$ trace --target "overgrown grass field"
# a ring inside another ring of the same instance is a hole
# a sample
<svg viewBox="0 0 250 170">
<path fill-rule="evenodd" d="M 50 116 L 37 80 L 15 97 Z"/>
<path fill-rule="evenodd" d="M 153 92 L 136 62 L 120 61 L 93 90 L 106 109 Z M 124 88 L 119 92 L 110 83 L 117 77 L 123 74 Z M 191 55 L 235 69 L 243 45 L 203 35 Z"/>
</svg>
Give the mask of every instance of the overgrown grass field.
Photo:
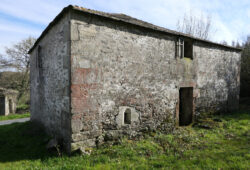
<svg viewBox="0 0 250 170">
<path fill-rule="evenodd" d="M 153 133 L 145 135 L 144 139 L 136 141 L 128 140 L 124 138 L 119 145 L 102 147 L 94 150 L 90 156 L 86 155 L 83 156 L 76 154 L 70 157 L 63 155 L 59 157 L 55 154 L 49 153 L 45 148 L 48 139 L 41 131 L 30 131 L 31 127 L 30 122 L 22 123 L 18 123 L 10 125 L 0 126 L 0 169 L 70 169 L 99 169 L 103 170 L 114 169 L 202 169 L 250 169 L 250 111 L 243 111 L 232 114 L 220 116 L 215 116 L 204 119 L 192 126 L 178 128 L 171 134 Z"/>
<path fill-rule="evenodd" d="M 24 114 L 13 114 L 5 116 L 0 116 L 0 121 L 7 120 L 17 119 L 30 117 L 30 113 L 26 113 Z"/>
</svg>

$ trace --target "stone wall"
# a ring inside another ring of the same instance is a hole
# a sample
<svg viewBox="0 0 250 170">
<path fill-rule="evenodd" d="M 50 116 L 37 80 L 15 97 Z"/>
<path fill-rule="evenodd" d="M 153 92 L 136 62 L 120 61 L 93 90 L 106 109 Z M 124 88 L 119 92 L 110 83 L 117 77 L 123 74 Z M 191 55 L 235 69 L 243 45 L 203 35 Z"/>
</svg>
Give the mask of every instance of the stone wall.
<svg viewBox="0 0 250 170">
<path fill-rule="evenodd" d="M 17 96 L 17 94 L 8 94 L 10 95 L 5 95 L 5 116 L 11 114 L 15 114 L 16 110 Z"/>
<path fill-rule="evenodd" d="M 111 140 L 116 139 L 123 135 L 127 135 L 132 138 L 137 136 L 146 131 L 151 130 L 160 129 L 164 130 L 173 128 L 176 123 L 178 124 L 179 100 L 179 87 L 193 87 L 194 95 L 194 103 L 197 115 L 206 112 L 221 110 L 230 110 L 238 108 L 239 78 L 239 68 L 240 54 L 223 48 L 201 43 L 194 42 L 193 53 L 193 59 L 177 58 L 175 53 L 177 37 L 168 35 L 132 25 L 127 24 L 114 21 L 108 19 L 89 15 L 82 15 L 75 13 L 71 22 L 71 54 L 72 68 L 71 72 L 72 82 L 71 90 L 72 120 L 72 149 L 78 149 L 80 146 L 91 147 L 103 142 L 103 140 Z M 132 117 L 130 124 L 124 123 L 124 115 L 127 109 L 128 109 Z"/>
<path fill-rule="evenodd" d="M 71 11 L 50 29 L 31 53 L 31 120 L 42 125 L 51 136 L 63 141 L 67 151 L 74 150 L 81 148 L 86 150 L 102 143 L 115 140 L 125 135 L 131 138 L 139 137 L 143 132 L 152 131 L 157 129 L 166 131 L 171 130 L 179 123 L 179 89 L 185 87 L 189 87 L 193 93 L 193 117 L 207 112 L 230 111 L 238 108 L 240 57 L 238 52 L 209 43 L 193 41 L 193 59 L 176 57 L 176 44 L 178 37 L 168 34 L 99 16 Z"/>
<path fill-rule="evenodd" d="M 65 147 L 67 151 L 70 151 L 70 137 L 71 133 L 70 122 L 71 118 L 70 111 L 70 70 L 70 50 L 69 31 L 70 27 L 69 22 L 69 14 L 67 14 L 47 32 L 46 36 L 41 39 L 36 47 L 31 54 L 31 70 L 30 74 L 31 84 L 31 121 L 43 126 L 47 133 L 51 136 L 62 142 Z"/>
<path fill-rule="evenodd" d="M 0 95 L 0 115 L 5 115 L 5 96 L 4 95 Z"/>
<path fill-rule="evenodd" d="M 16 110 L 17 101 L 18 91 L 9 89 L 0 88 L 0 115 L 4 115 L 6 116 L 10 114 L 15 114 Z"/>
<path fill-rule="evenodd" d="M 216 48 L 208 44 L 206 46 L 198 42 L 194 47 L 194 54 L 196 55 L 198 63 L 197 72 L 197 86 L 199 95 L 196 100 L 196 114 L 211 112 L 230 112 L 238 109 L 239 105 L 239 98 L 240 76 L 240 53 L 232 50 L 228 50 L 221 48 Z"/>
</svg>

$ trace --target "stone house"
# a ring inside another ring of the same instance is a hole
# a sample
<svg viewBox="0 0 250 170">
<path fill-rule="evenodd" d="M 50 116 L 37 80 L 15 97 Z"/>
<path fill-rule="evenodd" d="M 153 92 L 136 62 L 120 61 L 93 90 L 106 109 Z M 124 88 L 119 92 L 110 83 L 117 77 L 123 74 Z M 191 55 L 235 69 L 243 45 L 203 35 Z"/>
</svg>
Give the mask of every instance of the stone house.
<svg viewBox="0 0 250 170">
<path fill-rule="evenodd" d="M 134 138 L 140 135 L 144 132 L 158 129 L 165 130 L 180 125 L 188 125 L 200 114 L 208 112 L 226 112 L 238 109 L 239 98 L 240 56 L 241 49 L 236 48 L 200 39 L 150 24 L 123 14 L 106 13 L 87 9 L 76 6 L 68 6 L 48 25 L 29 52 L 31 56 L 31 120 L 43 126 L 47 133 L 60 141 L 68 152 L 81 148 L 82 149 L 96 146 L 101 144 L 105 141 L 114 140 L 124 135 Z"/>
<path fill-rule="evenodd" d="M 4 115 L 6 116 L 10 114 L 14 114 L 16 111 L 16 106 L 18 91 L 2 88 L 0 88 L 0 115 Z"/>
</svg>

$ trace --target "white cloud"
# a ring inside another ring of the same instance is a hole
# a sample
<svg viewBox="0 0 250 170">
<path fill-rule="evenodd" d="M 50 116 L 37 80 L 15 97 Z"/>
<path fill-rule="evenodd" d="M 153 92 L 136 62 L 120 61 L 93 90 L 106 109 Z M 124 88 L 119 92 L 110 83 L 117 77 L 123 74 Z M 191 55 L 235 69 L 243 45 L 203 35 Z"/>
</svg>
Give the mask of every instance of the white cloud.
<svg viewBox="0 0 250 170">
<path fill-rule="evenodd" d="M 215 35 L 214 35 L 212 40 L 216 42 L 220 42 L 219 43 L 223 41 L 225 41 L 229 43 L 229 44 L 233 41 L 231 40 L 235 40 L 235 36 L 226 25 L 221 22 L 220 20 L 216 19 L 215 21 L 214 19 L 214 24 L 216 28 L 216 30 Z"/>
<path fill-rule="evenodd" d="M 247 12 L 247 17 L 250 18 L 250 9 L 248 9 Z"/>
<path fill-rule="evenodd" d="M 0 43 L 0 54 L 4 54 L 5 52 L 5 47 L 12 45 L 14 43 L 15 43 L 20 40 L 28 37 L 29 36 L 38 37 L 40 34 L 42 30 L 42 29 L 35 28 L 25 25 L 20 24 L 16 24 L 13 22 L 7 20 L 1 19 L 0 20 L 0 36 L 1 34 Z"/>
<path fill-rule="evenodd" d="M 10 20 L 0 19 L 0 54 L 4 54 L 5 47 L 10 45 L 30 36 L 38 37 L 41 33 L 45 26 L 49 24 L 53 19 L 62 9 L 64 7 L 68 5 L 68 0 L 61 1 L 57 0 L 52 1 L 46 0 L 12 0 L 14 1 L 6 0 L 1 0 L 0 11 L 1 15 L 9 16 Z"/>
<path fill-rule="evenodd" d="M 43 9 L 42 5 L 39 5 L 39 10 L 37 5 L 37 7 L 35 7 L 32 5 L 29 6 L 28 3 L 30 1 L 19 1 L 21 0 L 12 1 L 2 0 L 0 8 L 1 12 L 2 12 L 15 17 L 18 18 L 27 20 L 38 23 L 42 24 L 46 24 L 48 20 L 48 16 L 46 13 L 42 14 L 38 11 L 43 10 Z M 30 2 L 31 4 L 33 3 L 31 2 Z"/>
<path fill-rule="evenodd" d="M 6 20 L 0 19 L 0 31 L 3 31 L 11 33 L 28 34 L 30 35 L 37 36 L 41 33 L 42 30 L 41 29 L 37 29 L 32 27 L 18 24 L 18 25 L 12 22 L 10 22 Z"/>
<path fill-rule="evenodd" d="M 0 19 L 0 53 L 3 52 L 3 46 L 11 45 L 11 42 L 16 42 L 30 35 L 39 36 L 45 26 L 49 24 L 60 11 L 71 3 L 88 8 L 107 12 L 124 13 L 133 17 L 161 26 L 171 29 L 176 29 L 176 24 L 178 19 L 191 10 L 193 14 L 198 15 L 202 12 L 202 13 L 211 15 L 217 31 L 213 39 L 215 41 L 219 42 L 223 40 L 230 41 L 239 39 L 243 35 L 250 34 L 250 23 L 248 22 L 250 18 L 250 0 L 241 0 L 240 2 L 233 0 L 205 0 L 203 1 L 197 0 L 123 0 L 54 0 L 1 0 L 0 10 L 0 14 L 10 16 L 15 19 L 8 21 Z M 25 21 L 25 25 L 21 23 Z"/>
<path fill-rule="evenodd" d="M 30 21 L 35 23 L 47 25 L 55 16 L 57 14 L 62 10 L 62 8 L 68 5 L 70 1 L 68 0 L 61 0 L 63 1 L 56 0 L 50 1 L 52 0 L 11 0 L 13 1 L 7 0 L 1 0 L 0 11 L 9 15 L 22 19 Z"/>
<path fill-rule="evenodd" d="M 246 26 L 246 22 L 241 20 L 241 27 L 236 28 L 234 24 L 230 24 L 228 21 L 229 19 L 233 20 L 236 16 L 231 13 L 231 9 L 234 9 L 239 3 L 232 0 L 223 1 L 213 0 L 206 0 L 202 1 L 198 0 L 141 0 L 107 0 L 103 1 L 99 0 L 87 0 L 81 3 L 83 6 L 99 10 L 103 10 L 107 12 L 115 12 L 124 13 L 142 20 L 161 26 L 171 29 L 176 29 L 176 24 L 178 20 L 186 13 L 193 12 L 191 13 L 199 17 L 202 13 L 204 16 L 209 15 L 211 16 L 215 31 L 212 41 L 220 42 L 224 40 L 229 43 L 233 40 L 240 39 L 240 34 L 242 34 L 242 30 L 246 31 L 248 30 L 244 30 L 244 26 Z M 246 0 L 243 5 L 249 4 Z M 240 10 L 244 10 L 241 7 Z M 227 3 L 227 6 L 224 4 Z"/>
</svg>

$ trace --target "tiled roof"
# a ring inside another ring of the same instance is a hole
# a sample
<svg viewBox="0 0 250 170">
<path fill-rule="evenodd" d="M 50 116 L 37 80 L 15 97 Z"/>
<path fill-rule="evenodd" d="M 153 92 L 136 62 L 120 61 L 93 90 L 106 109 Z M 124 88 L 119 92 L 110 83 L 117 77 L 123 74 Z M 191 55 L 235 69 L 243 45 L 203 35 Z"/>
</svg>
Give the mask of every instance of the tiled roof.
<svg viewBox="0 0 250 170">
<path fill-rule="evenodd" d="M 122 22 L 127 23 L 138 26 L 150 29 L 168 34 L 185 37 L 190 38 L 194 40 L 203 42 L 208 43 L 212 45 L 223 47 L 230 49 L 234 49 L 235 50 L 240 51 L 243 49 L 230 46 L 217 43 L 211 41 L 205 40 L 191 36 L 187 34 L 182 33 L 168 29 L 158 26 L 152 24 L 135 18 L 129 16 L 124 14 L 113 13 L 109 13 L 93 10 L 77 6 L 74 6 L 70 5 L 66 7 L 56 16 L 56 17 L 47 27 L 42 33 L 34 45 L 29 51 L 29 53 L 34 49 L 40 40 L 47 32 L 51 27 L 58 22 L 64 14 L 71 10 L 76 11 L 78 11 L 86 14 L 86 13 L 102 17 L 110 18 L 111 19 Z"/>
</svg>

